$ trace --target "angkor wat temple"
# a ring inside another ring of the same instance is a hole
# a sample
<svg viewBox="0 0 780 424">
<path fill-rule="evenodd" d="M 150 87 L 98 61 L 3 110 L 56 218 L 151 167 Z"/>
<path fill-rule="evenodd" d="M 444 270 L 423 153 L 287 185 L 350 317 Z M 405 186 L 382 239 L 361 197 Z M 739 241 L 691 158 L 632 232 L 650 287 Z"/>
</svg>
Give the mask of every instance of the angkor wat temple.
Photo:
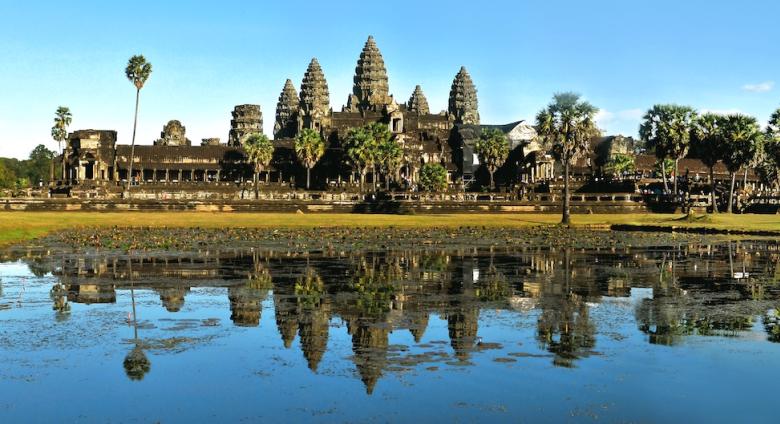
<svg viewBox="0 0 780 424">
<path fill-rule="evenodd" d="M 407 101 L 399 103 L 391 94 L 384 60 L 373 38 L 369 36 L 357 61 L 352 90 L 340 112 L 332 110 L 328 82 L 316 57 L 308 64 L 298 92 L 290 78 L 285 81 L 277 102 L 273 130 L 274 156 L 261 178 L 263 193 L 291 192 L 305 186 L 306 170 L 295 156 L 294 139 L 304 128 L 318 131 L 326 141 L 326 152 L 312 170 L 312 189 L 334 193 L 358 192 L 357 174 L 351 166 L 343 148 L 343 140 L 351 129 L 377 123 L 385 124 L 403 149 L 403 163 L 393 188 L 397 191 L 415 191 L 419 171 L 425 163 L 439 163 L 447 170 L 447 179 L 452 192 L 477 191 L 487 183 L 488 173 L 479 163 L 474 147 L 483 129 L 498 129 L 506 135 L 510 146 L 510 155 L 495 175 L 500 191 L 511 193 L 555 193 L 563 172 L 553 158 L 550 147 L 539 144 L 534 126 L 522 120 L 503 125 L 484 125 L 480 120 L 476 86 L 464 66 L 458 71 L 452 82 L 447 110 L 433 114 L 421 86 L 416 86 Z M 187 138 L 185 126 L 178 120 L 170 120 L 152 145 L 135 145 L 133 176 L 128 176 L 131 146 L 117 144 L 117 132 L 112 130 L 79 130 L 71 133 L 62 155 L 57 158 L 51 192 L 55 197 L 116 198 L 122 195 L 122 186 L 130 179 L 134 188 L 133 199 L 211 199 L 230 200 L 247 198 L 254 172 L 242 147 L 243 140 L 250 134 L 263 132 L 263 113 L 260 105 L 246 104 L 234 106 L 226 144 L 218 138 L 204 138 L 198 147 Z M 580 159 L 573 167 L 572 176 L 580 185 L 600 175 L 609 157 L 617 153 L 635 155 L 635 180 L 649 179 L 659 181 L 654 155 L 638 154 L 631 137 L 611 136 L 592 140 L 591 155 Z M 708 168 L 697 159 L 682 159 L 679 172 L 696 181 L 708 177 Z M 730 175 L 722 164 L 715 166 L 715 178 L 725 182 Z M 368 181 L 375 186 L 381 181 L 381 175 L 368 173 Z"/>
<path fill-rule="evenodd" d="M 399 102 L 390 94 L 388 76 L 383 58 L 373 38 L 369 37 L 357 61 L 353 89 L 341 111 L 331 109 L 330 93 L 325 75 L 317 59 L 313 58 L 309 64 L 298 91 L 290 79 L 286 80 L 279 96 L 273 128 L 275 151 L 271 165 L 261 178 L 268 184 L 280 184 L 294 188 L 304 181 L 305 171 L 295 157 L 292 140 L 303 129 L 313 129 L 320 132 L 327 141 L 326 153 L 312 171 L 313 187 L 319 189 L 354 186 L 355 179 L 342 150 L 342 139 L 350 129 L 374 123 L 386 124 L 403 148 L 405 158 L 400 177 L 408 187 L 412 186 L 422 163 L 441 163 L 447 170 L 450 183 L 472 180 L 478 165 L 472 148 L 482 129 L 478 108 L 477 90 L 465 66 L 458 71 L 452 83 L 447 111 L 432 113 L 422 88 L 417 85 L 406 103 Z M 241 145 L 245 136 L 263 131 L 263 115 L 260 105 L 237 105 L 233 110 L 227 143 L 220 143 L 220 138 L 204 138 L 199 146 L 191 144 L 180 121 L 172 120 L 164 126 L 160 138 L 151 145 L 136 144 L 132 181 L 147 188 L 205 183 L 214 188 L 225 185 L 235 188 L 236 183 L 252 180 L 252 172 Z M 63 154 L 66 166 L 56 166 L 60 186 L 75 188 L 102 187 L 104 195 L 119 194 L 121 182 L 127 181 L 131 146 L 117 144 L 117 132 L 110 130 L 79 130 L 71 133 Z M 535 135 L 533 128 L 521 120 L 507 125 L 493 126 L 507 133 L 512 148 L 527 147 Z M 529 171 L 529 176 L 551 172 L 542 166 Z M 522 158 L 531 152 L 523 150 Z"/>
</svg>

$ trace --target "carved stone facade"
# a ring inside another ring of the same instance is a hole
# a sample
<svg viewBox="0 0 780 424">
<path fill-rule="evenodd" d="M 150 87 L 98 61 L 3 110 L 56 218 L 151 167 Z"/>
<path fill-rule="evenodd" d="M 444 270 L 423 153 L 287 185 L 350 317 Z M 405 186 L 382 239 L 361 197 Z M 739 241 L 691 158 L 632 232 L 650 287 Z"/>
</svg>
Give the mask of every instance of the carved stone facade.
<svg viewBox="0 0 780 424">
<path fill-rule="evenodd" d="M 477 91 L 471 78 L 465 67 L 461 67 L 452 84 L 449 99 L 449 112 L 454 118 L 455 124 L 472 125 L 480 125 L 480 118 L 478 108 Z"/>
<path fill-rule="evenodd" d="M 307 128 L 319 130 L 330 125 L 330 116 L 332 111 L 330 107 L 330 97 L 327 82 L 321 67 L 317 59 L 313 58 L 308 66 L 301 85 L 300 94 L 300 103 L 298 115 L 299 129 Z"/>
<path fill-rule="evenodd" d="M 408 102 L 406 106 L 408 111 L 420 115 L 425 115 L 430 114 L 430 111 L 427 99 L 424 94 L 420 85 L 417 85 Z"/>
<path fill-rule="evenodd" d="M 389 95 L 388 77 L 383 58 L 372 36 L 369 36 L 358 60 L 353 81 L 353 93 L 349 97 L 345 111 L 354 112 L 371 110 L 375 112 L 380 111 L 385 107 L 393 102 L 392 96 Z"/>
<path fill-rule="evenodd" d="M 260 105 L 248 104 L 235 106 L 232 113 L 231 128 L 229 134 L 228 145 L 235 147 L 241 146 L 243 139 L 247 136 L 253 133 L 263 133 L 263 119 Z"/>
<path fill-rule="evenodd" d="M 186 128 L 177 120 L 170 120 L 163 128 L 160 139 L 154 141 L 154 145 L 161 146 L 191 146 L 191 141 L 185 137 Z"/>
<path fill-rule="evenodd" d="M 274 138 L 284 138 L 291 137 L 297 132 L 297 117 L 300 101 L 298 94 L 291 80 L 287 79 L 278 100 L 276 110 L 276 116 L 274 128 Z"/>
</svg>

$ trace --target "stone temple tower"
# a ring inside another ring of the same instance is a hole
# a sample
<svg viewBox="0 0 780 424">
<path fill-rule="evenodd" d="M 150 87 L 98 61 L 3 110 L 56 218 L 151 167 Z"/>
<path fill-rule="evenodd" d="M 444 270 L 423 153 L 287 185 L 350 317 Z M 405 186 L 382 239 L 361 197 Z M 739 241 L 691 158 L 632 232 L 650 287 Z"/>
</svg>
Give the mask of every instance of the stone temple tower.
<svg viewBox="0 0 780 424">
<path fill-rule="evenodd" d="M 377 46 L 373 37 L 369 36 L 359 57 L 355 71 L 353 93 L 348 100 L 347 110 L 354 112 L 366 110 L 381 111 L 384 106 L 392 103 L 392 98 L 389 94 L 389 88 L 387 72 L 383 58 Z"/>
<path fill-rule="evenodd" d="M 330 126 L 330 103 L 328 86 L 320 65 L 316 58 L 313 58 L 310 63 L 305 74 L 301 85 L 298 122 L 299 129 L 306 128 L 321 130 L 325 127 Z"/>
<path fill-rule="evenodd" d="M 426 115 L 430 113 L 430 111 L 427 99 L 424 94 L 420 85 L 417 85 L 408 102 L 407 103 L 407 109 L 409 112 L 416 113 L 419 115 Z"/>
<path fill-rule="evenodd" d="M 287 79 L 283 89 L 279 97 L 276 109 L 276 117 L 274 127 L 274 138 L 291 138 L 296 135 L 297 127 L 297 114 L 300 101 L 296 90 L 291 80 Z"/>
<path fill-rule="evenodd" d="M 246 104 L 244 105 L 236 105 L 232 113 L 231 128 L 229 134 L 228 145 L 233 146 L 241 146 L 244 138 L 253 133 L 263 133 L 263 122 L 262 113 L 260 105 Z"/>
<path fill-rule="evenodd" d="M 480 119 L 478 109 L 477 91 L 470 76 L 465 67 L 461 67 L 452 84 L 449 99 L 449 112 L 454 118 L 456 124 L 473 125 L 480 125 Z"/>
</svg>

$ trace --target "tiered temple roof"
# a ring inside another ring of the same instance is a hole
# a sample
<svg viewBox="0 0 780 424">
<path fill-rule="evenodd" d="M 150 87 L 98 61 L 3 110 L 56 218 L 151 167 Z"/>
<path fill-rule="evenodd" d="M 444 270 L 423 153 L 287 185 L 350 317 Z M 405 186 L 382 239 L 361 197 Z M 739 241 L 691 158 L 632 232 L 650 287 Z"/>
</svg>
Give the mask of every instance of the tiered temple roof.
<svg viewBox="0 0 780 424">
<path fill-rule="evenodd" d="M 321 67 L 317 59 L 313 58 L 308 66 L 301 85 L 300 94 L 300 107 L 303 113 L 307 115 L 313 115 L 317 113 L 323 116 L 328 114 L 330 109 L 330 102 L 328 86 Z"/>
<path fill-rule="evenodd" d="M 461 67 L 452 84 L 449 99 L 449 113 L 454 116 L 456 124 L 475 125 L 480 125 L 480 119 L 478 109 L 477 91 L 469 74 L 465 67 Z"/>
<path fill-rule="evenodd" d="M 430 113 L 430 111 L 427 99 L 424 94 L 420 85 L 417 85 L 408 102 L 407 103 L 407 109 L 408 111 L 422 115 L 426 115 Z"/>
<path fill-rule="evenodd" d="M 293 136 L 297 127 L 297 113 L 300 101 L 296 90 L 291 80 L 287 79 L 278 100 L 276 111 L 276 116 L 274 128 L 274 138 L 284 138 Z"/>
<path fill-rule="evenodd" d="M 360 110 L 372 110 L 376 111 L 381 109 L 392 102 L 392 98 L 389 94 L 389 86 L 387 72 L 383 58 L 377 46 L 373 37 L 369 36 L 359 57 L 355 71 L 353 91 L 353 95 L 349 99 L 347 109 L 351 111 Z"/>
<path fill-rule="evenodd" d="M 263 133 L 263 119 L 260 105 L 246 104 L 236 106 L 232 112 L 231 129 L 229 133 L 228 145 L 233 146 L 240 146 L 244 138 L 253 133 Z"/>
</svg>

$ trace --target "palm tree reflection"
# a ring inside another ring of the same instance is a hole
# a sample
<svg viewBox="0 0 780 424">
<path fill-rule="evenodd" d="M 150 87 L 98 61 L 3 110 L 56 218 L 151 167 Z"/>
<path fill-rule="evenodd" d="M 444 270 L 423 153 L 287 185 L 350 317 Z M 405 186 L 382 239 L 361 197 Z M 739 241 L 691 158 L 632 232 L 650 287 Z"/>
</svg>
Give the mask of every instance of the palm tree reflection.
<svg viewBox="0 0 780 424">
<path fill-rule="evenodd" d="M 149 371 L 151 367 L 151 363 L 144 352 L 142 347 L 142 343 L 138 336 L 138 325 L 133 281 L 131 279 L 131 288 L 132 318 L 129 322 L 133 325 L 134 335 L 133 341 L 134 347 L 126 356 L 123 363 L 126 374 L 129 379 L 135 381 L 141 381 Z"/>
</svg>

